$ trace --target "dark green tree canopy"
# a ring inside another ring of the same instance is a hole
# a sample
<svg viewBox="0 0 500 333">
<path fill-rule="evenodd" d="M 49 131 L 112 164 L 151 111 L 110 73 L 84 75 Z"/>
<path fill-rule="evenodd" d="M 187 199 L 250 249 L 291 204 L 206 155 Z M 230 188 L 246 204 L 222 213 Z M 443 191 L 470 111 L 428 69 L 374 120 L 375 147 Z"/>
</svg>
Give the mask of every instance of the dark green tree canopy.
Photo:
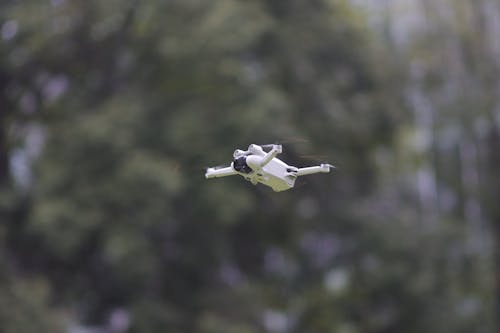
<svg viewBox="0 0 500 333">
<path fill-rule="evenodd" d="M 394 54 L 377 46 L 388 41 L 369 30 L 366 17 L 346 0 L 285 1 L 199 0 L 146 1 L 25 0 L 0 3 L 0 253 L 0 321 L 5 332 L 73 332 L 92 328 L 106 332 L 342 332 L 487 332 L 492 326 L 486 302 L 492 284 L 484 278 L 488 254 L 473 255 L 463 250 L 463 221 L 455 215 L 431 228 L 423 227 L 414 194 L 408 190 L 406 166 L 404 141 L 411 129 L 411 106 L 405 104 L 405 84 L 411 84 L 402 62 L 391 64 Z M 300 166 L 322 159 L 338 166 L 336 174 L 308 178 L 293 191 L 277 194 L 236 177 L 213 181 L 205 181 L 203 168 L 230 159 L 235 148 L 281 141 L 285 146 L 284 159 Z"/>
</svg>

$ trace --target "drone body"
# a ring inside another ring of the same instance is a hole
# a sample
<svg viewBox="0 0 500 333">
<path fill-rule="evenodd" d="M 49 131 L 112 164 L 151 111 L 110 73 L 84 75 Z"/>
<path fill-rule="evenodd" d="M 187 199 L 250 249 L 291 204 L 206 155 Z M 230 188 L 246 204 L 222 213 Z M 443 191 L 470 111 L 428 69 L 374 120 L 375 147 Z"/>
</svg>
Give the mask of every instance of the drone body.
<svg viewBox="0 0 500 333">
<path fill-rule="evenodd" d="M 236 175 L 240 175 L 255 185 L 260 183 L 270 187 L 276 192 L 287 190 L 294 187 L 295 181 L 297 177 L 316 173 L 328 173 L 333 166 L 328 164 L 323 164 L 316 166 L 301 168 L 293 167 L 275 157 L 283 151 L 281 145 L 274 145 L 260 146 L 255 144 L 251 144 L 246 151 L 240 150 L 236 150 L 233 155 L 234 159 L 230 166 L 221 168 L 207 168 L 205 178 L 215 178 Z M 266 152 L 264 148 L 270 146 L 271 148 L 270 152 Z"/>
</svg>

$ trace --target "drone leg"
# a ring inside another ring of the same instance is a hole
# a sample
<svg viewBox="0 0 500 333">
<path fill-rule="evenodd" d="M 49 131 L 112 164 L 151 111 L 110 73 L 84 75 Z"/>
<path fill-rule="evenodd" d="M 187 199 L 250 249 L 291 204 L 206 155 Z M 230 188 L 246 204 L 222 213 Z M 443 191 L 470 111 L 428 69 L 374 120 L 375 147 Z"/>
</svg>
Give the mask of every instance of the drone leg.
<svg viewBox="0 0 500 333">
<path fill-rule="evenodd" d="M 320 166 L 316 166 L 301 168 L 299 168 L 297 172 L 297 176 L 301 176 L 306 175 L 318 173 L 326 173 L 330 172 L 330 168 L 334 166 L 332 166 L 328 164 L 321 164 Z"/>
</svg>

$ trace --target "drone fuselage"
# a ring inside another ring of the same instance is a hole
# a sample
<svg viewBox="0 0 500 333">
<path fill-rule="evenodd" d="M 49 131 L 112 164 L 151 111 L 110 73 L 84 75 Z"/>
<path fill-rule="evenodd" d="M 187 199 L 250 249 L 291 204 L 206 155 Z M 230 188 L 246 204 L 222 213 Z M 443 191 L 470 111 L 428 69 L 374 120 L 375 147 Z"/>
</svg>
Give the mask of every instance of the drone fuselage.
<svg viewBox="0 0 500 333">
<path fill-rule="evenodd" d="M 261 183 L 270 187 L 277 192 L 287 190 L 294 187 L 295 181 L 297 177 L 296 172 L 294 172 L 297 168 L 289 166 L 278 158 L 273 158 L 266 164 L 262 167 L 258 168 L 256 164 L 252 163 L 253 156 L 249 156 L 246 161 L 252 169 L 255 168 L 255 171 L 248 174 L 242 174 L 242 176 L 253 184 Z"/>
</svg>

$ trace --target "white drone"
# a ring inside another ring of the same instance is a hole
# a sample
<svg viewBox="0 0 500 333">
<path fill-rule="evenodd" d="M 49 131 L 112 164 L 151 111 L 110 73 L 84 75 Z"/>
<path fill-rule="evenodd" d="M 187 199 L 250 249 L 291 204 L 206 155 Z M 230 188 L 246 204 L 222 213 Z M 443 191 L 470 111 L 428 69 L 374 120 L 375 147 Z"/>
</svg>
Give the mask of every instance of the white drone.
<svg viewBox="0 0 500 333">
<path fill-rule="evenodd" d="M 329 173 L 330 169 L 335 167 L 329 164 L 322 164 L 318 166 L 299 168 L 287 164 L 275 157 L 282 152 L 282 145 L 266 145 L 260 146 L 255 144 L 251 144 L 246 151 L 238 149 L 233 153 L 234 160 L 229 167 L 213 167 L 206 169 L 205 178 L 215 178 L 236 175 L 240 175 L 253 184 L 261 183 L 272 188 L 276 192 L 287 190 L 294 187 L 295 181 L 297 177 L 316 173 Z M 269 152 L 263 150 L 271 148 Z"/>
</svg>

